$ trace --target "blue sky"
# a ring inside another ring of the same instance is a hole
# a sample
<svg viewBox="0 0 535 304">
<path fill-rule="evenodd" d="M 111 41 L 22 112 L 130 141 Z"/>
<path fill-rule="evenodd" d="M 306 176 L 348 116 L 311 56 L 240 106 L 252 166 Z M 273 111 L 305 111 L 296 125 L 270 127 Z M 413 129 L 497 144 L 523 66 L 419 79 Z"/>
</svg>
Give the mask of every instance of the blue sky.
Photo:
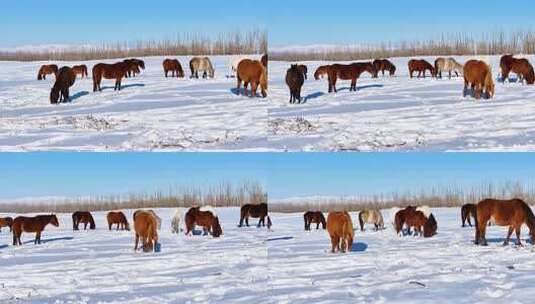
<svg viewBox="0 0 535 304">
<path fill-rule="evenodd" d="M 318 195 L 337 196 L 411 191 L 418 191 L 426 187 L 450 184 L 472 186 L 487 182 L 519 181 L 535 182 L 535 154 L 511 153 L 330 153 L 13 153 L 0 153 L 0 183 L 2 187 L 0 198 L 9 198 L 39 196 L 68 196 L 135 193 L 167 188 L 174 185 L 213 186 L 222 181 L 237 183 L 244 181 L 258 181 L 266 187 L 271 198 Z"/>
</svg>

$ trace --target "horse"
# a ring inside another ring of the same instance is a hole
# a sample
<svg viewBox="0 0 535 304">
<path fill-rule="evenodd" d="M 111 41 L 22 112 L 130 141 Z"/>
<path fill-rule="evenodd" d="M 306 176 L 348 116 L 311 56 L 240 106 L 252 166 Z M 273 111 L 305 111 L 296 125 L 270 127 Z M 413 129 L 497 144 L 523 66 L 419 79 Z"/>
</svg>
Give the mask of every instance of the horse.
<svg viewBox="0 0 535 304">
<path fill-rule="evenodd" d="M 136 74 L 140 73 L 140 69 L 144 70 L 145 68 L 145 64 L 143 60 L 133 58 L 131 59 L 126 59 L 122 61 L 127 64 L 128 64 L 128 68 L 125 74 L 125 78 L 134 77 L 136 76 Z"/>
<path fill-rule="evenodd" d="M 88 222 L 92 231 L 96 228 L 94 219 L 90 212 L 86 211 L 77 211 L 72 214 L 73 228 L 73 230 L 79 230 L 79 224 L 82 223 L 84 224 L 84 230 L 86 230 Z"/>
<path fill-rule="evenodd" d="M 36 234 L 34 244 L 41 244 L 41 234 L 45 227 L 49 224 L 58 227 L 59 223 L 56 215 L 52 214 L 50 215 L 38 215 L 34 217 L 30 217 L 20 216 L 16 217 L 13 221 L 12 227 L 13 233 L 13 246 L 22 245 L 21 238 L 22 232 L 35 232 Z"/>
<path fill-rule="evenodd" d="M 309 231 L 310 230 L 310 226 L 312 223 L 316 223 L 316 230 L 319 229 L 319 225 L 321 224 L 323 229 L 326 229 L 326 221 L 324 216 L 322 212 L 320 211 L 314 211 L 316 212 L 310 211 L 308 211 L 303 214 L 304 219 L 304 227 L 305 231 Z"/>
<path fill-rule="evenodd" d="M 205 236 L 209 233 L 214 237 L 219 237 L 223 233 L 220 225 L 218 217 L 214 210 L 211 207 L 208 206 L 204 207 L 193 207 L 188 210 L 185 216 L 186 234 L 187 236 L 194 229 L 195 225 L 202 226 Z"/>
<path fill-rule="evenodd" d="M 374 224 L 375 230 L 376 232 L 380 229 L 384 229 L 384 224 L 383 217 L 380 211 L 378 210 L 364 210 L 360 212 L 358 217 L 360 225 L 361 231 L 364 231 L 364 226 L 366 223 L 370 224 Z"/>
<path fill-rule="evenodd" d="M 139 212 L 143 211 L 151 213 L 154 217 L 156 221 L 157 225 L 157 229 L 160 230 L 161 228 L 161 218 L 157 215 L 155 211 L 150 209 L 151 210 L 136 210 L 133 214 L 133 218 L 135 221 L 136 214 Z"/>
<path fill-rule="evenodd" d="M 237 93 L 239 96 L 240 92 L 241 82 L 244 81 L 244 95 L 247 96 L 247 87 L 250 82 L 251 84 L 251 93 L 250 97 L 255 97 L 256 95 L 257 87 L 260 86 L 262 96 L 265 98 L 267 95 L 268 82 L 267 79 L 267 70 L 259 61 L 247 59 L 243 59 L 238 65 L 237 74 Z"/>
<path fill-rule="evenodd" d="M 72 67 L 72 69 L 76 76 L 79 75 L 81 75 L 81 78 L 88 77 L 88 70 L 86 65 L 76 65 Z"/>
<path fill-rule="evenodd" d="M 182 212 L 178 209 L 177 209 L 173 217 L 172 216 L 171 225 L 172 233 L 174 233 L 178 234 L 180 230 L 181 213 Z"/>
<path fill-rule="evenodd" d="M 116 230 L 120 230 L 119 229 L 130 231 L 129 224 L 125 215 L 123 212 L 112 212 L 114 211 L 107 213 L 107 219 L 109 230 L 113 229 L 112 228 L 112 225 L 115 224 L 117 225 Z"/>
<path fill-rule="evenodd" d="M 466 97 L 467 93 L 467 89 L 470 84 L 476 99 L 480 99 L 484 90 L 487 98 L 492 98 L 494 95 L 494 83 L 492 77 L 492 73 L 490 68 L 485 62 L 477 60 L 470 60 L 465 63 L 463 70 L 464 78 L 464 84 L 463 97 Z"/>
<path fill-rule="evenodd" d="M 135 245 L 134 250 L 137 251 L 139 240 L 141 237 L 142 249 L 145 252 L 150 252 L 155 250 L 156 245 L 158 241 L 157 226 L 157 220 L 154 213 L 149 211 L 137 210 L 134 214 Z"/>
<path fill-rule="evenodd" d="M 265 226 L 265 220 L 267 217 L 267 226 L 269 230 L 272 224 L 269 216 L 268 215 L 268 207 L 267 203 L 261 203 L 259 204 L 246 204 L 241 207 L 240 212 L 240 221 L 238 227 L 242 227 L 244 220 L 247 227 L 249 226 L 249 217 L 255 218 L 259 218 L 258 222 L 257 227 Z"/>
<path fill-rule="evenodd" d="M 261 60 L 261 59 L 260 55 L 238 55 L 230 57 L 229 62 L 230 71 L 229 75 L 230 77 L 234 77 L 235 76 L 240 62 L 245 59 L 256 60 Z"/>
<path fill-rule="evenodd" d="M 173 77 L 182 78 L 184 77 L 184 72 L 180 63 L 177 59 L 165 59 L 162 63 L 166 79 L 168 76 L 168 72 L 171 71 L 172 73 L 172 77 Z"/>
<path fill-rule="evenodd" d="M 37 80 L 44 80 L 46 79 L 46 75 L 50 74 L 54 74 L 57 78 L 58 70 L 58 66 L 54 64 L 49 64 L 51 65 L 42 65 L 38 71 Z"/>
<path fill-rule="evenodd" d="M 415 229 L 415 237 L 417 232 L 421 235 L 429 237 L 435 234 L 437 229 L 436 219 L 432 216 L 430 208 L 427 206 L 421 206 L 417 207 L 411 206 L 407 206 L 407 207 L 396 212 L 394 218 L 394 227 L 398 235 L 403 232 L 403 225 L 407 226 L 407 234 L 411 235 L 411 228 L 414 227 Z"/>
<path fill-rule="evenodd" d="M 377 73 L 374 78 L 378 78 L 378 72 L 381 71 L 383 76 L 384 76 L 385 71 L 389 71 L 389 76 L 394 76 L 396 69 L 395 65 L 390 61 L 387 59 L 375 59 L 372 64 L 377 72 Z"/>
<path fill-rule="evenodd" d="M 354 63 L 349 65 L 335 64 L 331 65 L 327 67 L 328 75 L 329 86 L 328 93 L 337 92 L 336 85 L 337 79 L 346 80 L 351 80 L 350 88 L 349 91 L 357 91 L 356 84 L 357 80 L 364 71 L 367 71 L 374 75 L 374 70 L 372 65 L 368 63 Z"/>
<path fill-rule="evenodd" d="M 267 69 L 268 67 L 268 56 L 269 55 L 265 54 L 263 55 L 262 56 L 260 62 L 261 62 L 263 66 Z"/>
<path fill-rule="evenodd" d="M 307 78 L 308 69 L 306 65 L 302 64 L 298 64 L 297 67 L 297 69 L 303 74 L 305 81 Z"/>
<path fill-rule="evenodd" d="M 198 76 L 199 70 L 203 72 L 202 78 L 208 78 L 206 77 L 214 78 L 214 69 L 210 60 L 208 57 L 194 57 L 190 60 L 189 64 L 191 72 L 191 74 L 190 78 L 199 78 L 199 74 Z"/>
<path fill-rule="evenodd" d="M 329 76 L 328 75 L 329 66 L 331 65 L 325 65 L 317 68 L 314 74 L 315 81 L 316 80 L 320 80 L 318 79 L 323 78 L 324 74 L 325 75 Z"/>
<path fill-rule="evenodd" d="M 413 78 L 413 74 L 414 72 L 418 72 L 418 74 L 417 78 L 421 77 L 423 72 L 423 78 L 427 77 L 426 76 L 426 71 L 429 70 L 431 74 L 432 78 L 436 76 L 436 71 L 434 67 L 428 62 L 426 60 L 420 59 L 419 60 L 415 59 L 411 59 L 408 63 L 408 67 L 410 78 Z"/>
<path fill-rule="evenodd" d="M 287 70 L 285 79 L 286 83 L 289 88 L 290 92 L 290 99 L 288 103 L 293 104 L 297 101 L 301 104 L 301 89 L 303 85 L 306 73 L 304 74 L 302 70 L 298 67 L 300 65 L 292 64 L 290 68 Z"/>
<path fill-rule="evenodd" d="M 433 214 L 430 214 L 425 224 L 424 223 L 423 232 L 424 232 L 423 236 L 426 238 L 431 237 L 436 234 L 437 228 L 438 228 L 436 219 L 435 218 Z"/>
<path fill-rule="evenodd" d="M 408 214 L 410 212 L 416 211 L 416 207 L 410 206 L 408 206 L 404 209 L 399 210 L 395 213 L 394 220 L 394 227 L 398 236 L 401 232 L 403 235 L 403 226 L 405 225 Z M 408 226 L 407 229 L 407 233 L 410 234 L 410 226 Z"/>
<path fill-rule="evenodd" d="M 452 57 L 446 58 L 440 57 L 435 60 L 435 69 L 437 77 L 438 78 L 442 78 L 442 72 L 444 71 L 448 71 L 448 76 L 450 80 L 452 76 L 452 71 L 455 72 L 457 78 L 459 76 L 459 72 L 462 72 L 463 68 L 463 65 L 459 63 Z"/>
<path fill-rule="evenodd" d="M 468 203 L 469 204 L 464 204 L 461 208 L 461 215 L 462 227 L 465 227 L 465 221 L 467 221 L 469 226 L 472 227 L 472 224 L 470 218 L 473 217 L 475 221 L 476 213 L 476 206 L 477 205 Z"/>
<path fill-rule="evenodd" d="M 509 200 L 485 199 L 479 202 L 476 206 L 476 211 L 475 224 L 476 228 L 475 235 L 475 244 L 487 246 L 487 242 L 485 238 L 487 223 L 491 218 L 494 219 L 495 224 L 501 226 L 510 226 L 507 235 L 503 245 L 508 245 L 513 229 L 516 233 L 517 241 L 517 245 L 522 246 L 520 239 L 521 228 L 523 224 L 526 224 L 529 228 L 532 244 L 535 244 L 535 217 L 530 207 L 522 199 L 514 198 Z"/>
<path fill-rule="evenodd" d="M 510 71 L 516 73 L 521 81 L 525 79 L 527 84 L 534 84 L 535 80 L 535 76 L 534 69 L 527 59 L 523 58 L 519 59 L 515 58 L 511 55 L 503 55 L 500 60 L 500 65 L 502 77 L 502 81 L 505 82 L 505 79 L 508 79 Z"/>
<path fill-rule="evenodd" d="M 61 68 L 58 72 L 56 80 L 51 90 L 49 99 L 51 104 L 55 104 L 63 102 L 70 102 L 69 93 L 69 88 L 75 83 L 76 75 L 73 70 L 69 67 L 66 66 Z"/>
<path fill-rule="evenodd" d="M 100 63 L 95 65 L 92 70 L 93 84 L 93 92 L 99 91 L 103 91 L 100 85 L 102 78 L 109 79 L 115 79 L 115 83 L 114 90 L 121 90 L 121 86 L 122 78 L 125 77 L 129 67 L 127 63 L 121 62 L 112 64 L 108 64 Z"/>
<path fill-rule="evenodd" d="M 337 251 L 339 251 L 343 253 L 351 250 L 353 242 L 354 236 L 353 226 L 351 218 L 348 212 L 329 212 L 327 219 L 327 230 L 329 234 L 331 241 L 331 252 L 334 253 Z"/>
<path fill-rule="evenodd" d="M 0 232 L 2 227 L 8 227 L 10 228 L 10 232 L 12 232 L 13 218 L 9 217 L 2 217 L 4 218 L 0 218 Z"/>
</svg>

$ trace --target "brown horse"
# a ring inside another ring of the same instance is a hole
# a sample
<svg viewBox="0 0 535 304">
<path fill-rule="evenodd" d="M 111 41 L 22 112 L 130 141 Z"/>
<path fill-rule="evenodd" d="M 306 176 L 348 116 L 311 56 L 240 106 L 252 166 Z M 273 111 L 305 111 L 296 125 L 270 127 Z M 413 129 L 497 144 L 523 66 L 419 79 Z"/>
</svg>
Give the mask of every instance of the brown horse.
<svg viewBox="0 0 535 304">
<path fill-rule="evenodd" d="M 238 64 L 237 73 L 237 94 L 240 95 L 240 89 L 242 81 L 244 82 L 244 95 L 247 96 L 247 88 L 249 83 L 251 83 L 251 92 L 250 97 L 255 97 L 258 86 L 260 86 L 262 96 L 265 98 L 267 95 L 268 82 L 267 77 L 267 69 L 259 61 L 248 59 L 244 59 Z"/>
<path fill-rule="evenodd" d="M 86 65 L 76 65 L 72 67 L 72 69 L 76 76 L 77 75 L 81 75 L 81 78 L 86 77 L 87 79 L 88 75 L 88 70 Z"/>
<path fill-rule="evenodd" d="M 129 231 L 130 230 L 128 221 L 124 213 L 119 211 L 120 212 L 112 212 L 114 211 L 107 213 L 107 219 L 109 230 L 111 230 L 113 224 L 116 224 L 116 230 L 119 230 L 119 227 L 120 229 Z"/>
<path fill-rule="evenodd" d="M 534 69 L 527 59 L 523 58 L 519 59 L 515 58 L 511 55 L 503 55 L 500 60 L 500 65 L 502 76 L 502 81 L 508 79 L 510 72 L 516 73 L 521 81 L 525 79 L 527 84 L 534 84 L 535 80 L 535 76 Z"/>
<path fill-rule="evenodd" d="M 411 235 L 411 228 L 415 228 L 415 236 L 418 234 L 428 237 L 432 236 L 436 234 L 437 226 L 436 220 L 430 212 L 428 218 L 425 213 L 421 211 L 427 208 L 426 206 L 425 208 L 410 206 L 408 206 L 404 209 L 400 210 L 395 214 L 394 219 L 394 223 L 395 229 L 397 234 L 403 233 L 403 225 L 407 226 L 407 234 Z"/>
<path fill-rule="evenodd" d="M 377 73 L 374 77 L 375 78 L 379 77 L 378 76 L 378 72 L 381 71 L 381 72 L 384 77 L 385 71 L 388 71 L 390 76 L 394 76 L 396 69 L 395 65 L 390 61 L 387 59 L 377 59 L 373 61 L 373 65 Z"/>
<path fill-rule="evenodd" d="M 349 91 L 357 91 L 356 84 L 357 80 L 364 71 L 366 71 L 373 75 L 375 75 L 373 66 L 369 63 L 354 63 L 349 65 L 335 64 L 331 65 L 327 67 L 328 75 L 329 86 L 328 93 L 337 92 L 336 83 L 338 79 L 345 80 L 351 80 L 350 88 Z"/>
<path fill-rule="evenodd" d="M 220 225 L 218 217 L 215 212 L 211 211 L 209 207 L 204 208 L 196 207 L 191 207 L 188 211 L 185 216 L 186 234 L 187 235 L 194 230 L 195 225 L 201 226 L 203 227 L 204 235 L 206 235 L 209 233 L 214 237 L 218 237 L 223 234 L 222 229 Z"/>
<path fill-rule="evenodd" d="M 89 225 L 91 230 L 92 230 L 96 229 L 95 222 L 93 217 L 90 212 L 86 211 L 77 211 L 72 214 L 73 228 L 73 230 L 79 230 L 79 224 L 82 223 L 84 224 L 84 230 L 88 229 L 87 228 L 88 223 Z"/>
<path fill-rule="evenodd" d="M 285 79 L 286 83 L 289 88 L 290 92 L 290 99 L 288 103 L 293 104 L 297 101 L 301 104 L 301 89 L 303 85 L 306 73 L 305 71 L 305 75 L 302 70 L 298 67 L 300 65 L 292 64 L 290 68 L 287 70 Z"/>
<path fill-rule="evenodd" d="M 418 72 L 418 74 L 417 78 L 423 77 L 424 79 L 426 76 L 426 71 L 429 70 L 431 74 L 432 78 L 436 76 L 436 71 L 434 67 L 430 63 L 425 60 L 421 59 L 413 59 L 408 62 L 408 67 L 410 78 L 413 78 L 413 74 L 414 72 Z"/>
<path fill-rule="evenodd" d="M 469 204 L 464 204 L 461 208 L 461 213 L 462 227 L 465 227 L 465 222 L 467 221 L 469 226 L 472 227 L 471 218 L 472 217 L 473 217 L 475 221 L 476 213 L 476 206 L 477 205 L 468 203 Z"/>
<path fill-rule="evenodd" d="M 242 227 L 245 219 L 246 226 L 249 226 L 249 217 L 255 218 L 259 218 L 258 222 L 257 227 L 265 226 L 265 220 L 267 217 L 267 226 L 269 230 L 272 224 L 269 216 L 268 215 L 268 207 L 267 203 L 261 203 L 256 205 L 254 204 L 246 204 L 241 207 L 240 212 L 240 221 L 238 227 Z"/>
<path fill-rule="evenodd" d="M 476 60 L 470 60 L 465 63 L 463 70 L 464 78 L 464 85 L 463 96 L 465 97 L 467 94 L 467 89 L 469 85 L 470 85 L 476 99 L 480 99 L 484 90 L 487 98 L 492 98 L 494 95 L 494 83 L 492 78 L 492 74 L 489 66 L 485 62 Z"/>
<path fill-rule="evenodd" d="M 269 55 L 265 54 L 261 57 L 260 63 L 261 62 L 263 66 L 267 69 L 268 67 L 268 56 Z"/>
<path fill-rule="evenodd" d="M 145 64 L 143 60 L 137 59 L 126 59 L 122 61 L 128 65 L 128 66 L 127 70 L 125 74 L 125 78 L 134 77 L 138 74 L 140 73 L 140 69 L 144 70 L 145 68 Z"/>
<path fill-rule="evenodd" d="M 22 216 L 16 217 L 13 221 L 12 230 L 13 228 L 13 245 L 22 245 L 21 238 L 22 232 L 35 232 L 36 234 L 34 244 L 41 244 L 41 234 L 45 227 L 49 224 L 51 224 L 57 227 L 60 226 L 56 215 L 52 214 L 50 215 L 40 215 L 33 217 L 28 217 Z"/>
<path fill-rule="evenodd" d="M 424 214 L 423 212 L 419 211 L 413 211 L 411 210 L 405 214 L 405 222 L 409 229 L 409 231 L 411 227 L 414 228 L 414 236 L 420 235 L 421 237 L 423 234 L 423 229 L 428 219 Z"/>
<path fill-rule="evenodd" d="M 133 250 L 137 251 L 139 240 L 141 237 L 142 249 L 145 252 L 149 252 L 155 250 L 156 245 L 158 241 L 157 227 L 158 225 L 157 220 L 154 213 L 149 211 L 139 210 L 134 213 L 135 246 Z"/>
<path fill-rule="evenodd" d="M 168 76 L 168 72 L 171 71 L 172 75 L 171 77 L 173 77 L 182 78 L 184 77 L 184 72 L 180 63 L 177 59 L 165 59 L 163 62 L 163 67 L 166 79 Z"/>
<path fill-rule="evenodd" d="M 331 241 L 331 252 L 333 253 L 339 251 L 343 253 L 351 250 L 354 238 L 354 234 L 352 221 L 350 216 L 348 212 L 329 212 L 327 219 L 327 230 L 329 234 Z"/>
<path fill-rule="evenodd" d="M 487 222 L 492 218 L 497 226 L 510 226 L 504 244 L 507 245 L 514 229 L 515 233 L 516 231 L 517 243 L 520 247 L 522 245 L 520 239 L 521 228 L 523 224 L 527 225 L 530 231 L 531 240 L 532 244 L 535 244 L 535 217 L 531 209 L 523 200 L 515 198 L 509 200 L 485 199 L 479 202 L 476 206 L 476 218 L 475 223 L 476 227 L 475 236 L 475 244 L 488 245 L 485 236 L 486 232 Z"/>
<path fill-rule="evenodd" d="M 75 83 L 76 75 L 71 68 L 65 66 L 60 69 L 56 78 L 54 85 L 51 90 L 50 97 L 50 103 L 55 104 L 63 102 L 70 102 L 69 93 L 69 88 Z"/>
<path fill-rule="evenodd" d="M 93 92 L 99 91 L 103 91 L 100 85 L 102 78 L 109 79 L 115 79 L 115 83 L 114 90 L 121 90 L 121 85 L 122 79 L 126 74 L 128 70 L 129 66 L 127 63 L 120 62 L 113 64 L 108 64 L 100 63 L 95 65 L 92 70 L 93 84 Z"/>
<path fill-rule="evenodd" d="M 46 79 L 46 75 L 51 74 L 55 74 L 53 75 L 57 76 L 58 70 L 58 66 L 54 64 L 49 64 L 51 65 L 42 65 L 39 70 L 38 73 L 37 78 L 38 80 L 42 80 Z"/>
<path fill-rule="evenodd" d="M 0 232 L 2 227 L 8 227 L 10 228 L 10 232 L 12 232 L 13 218 L 9 217 L 2 217 L 4 218 L 0 218 Z"/>
<path fill-rule="evenodd" d="M 319 229 L 319 225 L 321 224 L 323 229 L 326 229 L 326 221 L 324 216 L 322 212 L 321 211 L 317 211 L 313 212 L 314 211 L 309 211 L 304 213 L 304 226 L 306 231 L 310 231 L 310 226 L 312 223 L 316 223 L 316 230 Z"/>
</svg>

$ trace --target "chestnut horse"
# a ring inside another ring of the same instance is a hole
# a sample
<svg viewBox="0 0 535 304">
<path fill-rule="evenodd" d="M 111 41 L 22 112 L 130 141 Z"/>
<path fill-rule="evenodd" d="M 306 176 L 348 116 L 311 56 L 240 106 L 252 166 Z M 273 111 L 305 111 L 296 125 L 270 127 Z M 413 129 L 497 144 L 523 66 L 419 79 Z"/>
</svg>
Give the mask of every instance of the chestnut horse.
<svg viewBox="0 0 535 304">
<path fill-rule="evenodd" d="M 86 65 L 76 65 L 72 67 L 72 69 L 76 76 L 79 75 L 82 77 L 80 78 L 86 77 L 87 79 L 88 75 L 88 70 Z"/>
<path fill-rule="evenodd" d="M 415 231 L 415 236 L 418 234 L 425 237 L 430 237 L 436 234 L 437 226 L 436 220 L 434 216 L 430 213 L 429 207 L 425 206 L 416 207 L 412 206 L 409 206 L 404 209 L 398 211 L 395 215 L 394 225 L 397 234 L 404 231 L 402 231 L 405 224 L 407 227 L 407 234 L 411 235 L 411 226 Z"/>
<path fill-rule="evenodd" d="M 138 74 L 140 73 L 140 69 L 144 70 L 145 68 L 145 64 L 143 60 L 137 59 L 126 59 L 122 61 L 128 65 L 128 66 L 127 70 L 125 74 L 125 78 L 134 77 Z"/>
<path fill-rule="evenodd" d="M 184 77 L 184 72 L 180 63 L 177 59 L 165 59 L 162 63 L 166 79 L 168 76 L 168 72 L 171 71 L 172 75 L 171 77 L 173 77 L 182 78 Z"/>
<path fill-rule="evenodd" d="M 3 217 L 5 218 L 0 218 L 0 232 L 2 227 L 8 227 L 10 228 L 10 232 L 12 232 L 13 218 L 9 217 Z"/>
<path fill-rule="evenodd" d="M 240 92 L 241 82 L 244 81 L 244 95 L 247 96 L 247 88 L 249 83 L 251 83 L 251 92 L 250 97 L 255 97 L 256 95 L 257 87 L 260 86 L 261 91 L 261 95 L 265 98 L 267 95 L 268 82 L 267 77 L 267 70 L 259 61 L 247 59 L 243 59 L 238 65 L 237 72 L 237 93 L 239 96 Z"/>
<path fill-rule="evenodd" d="M 72 214 L 73 228 L 73 230 L 79 230 L 79 224 L 82 223 L 84 224 L 84 230 L 86 230 L 87 226 L 88 223 L 89 225 L 91 230 L 94 230 L 96 228 L 94 219 L 90 212 L 86 211 L 77 211 Z"/>
<path fill-rule="evenodd" d="M 325 228 L 326 230 L 326 221 L 324 216 L 322 212 L 318 211 L 312 212 L 314 211 L 309 211 L 304 213 L 304 226 L 306 231 L 310 231 L 310 226 L 312 223 L 316 223 L 316 230 L 319 229 L 319 225 L 321 224 L 324 230 Z"/>
<path fill-rule="evenodd" d="M 357 80 L 364 71 L 366 71 L 373 75 L 372 76 L 376 74 L 372 64 L 368 63 L 354 63 L 348 65 L 336 64 L 331 65 L 327 67 L 328 75 L 329 86 L 328 93 L 337 92 L 336 85 L 337 79 L 346 80 L 351 80 L 350 88 L 349 91 L 357 91 L 356 84 Z"/>
<path fill-rule="evenodd" d="M 413 59 L 408 62 L 408 67 L 410 78 L 413 78 L 413 74 L 414 72 L 418 72 L 418 74 L 417 78 L 420 78 L 423 73 L 423 78 L 427 77 L 426 76 L 426 71 L 429 70 L 431 74 L 432 78 L 436 76 L 436 71 L 434 67 L 428 62 L 426 60 L 420 59 Z"/>
<path fill-rule="evenodd" d="M 374 77 L 375 78 L 379 77 L 378 76 L 378 72 L 381 71 L 384 77 L 385 71 L 388 71 L 390 76 L 394 76 L 396 69 L 395 65 L 390 61 L 387 59 L 377 59 L 373 61 L 373 65 L 377 73 Z"/>
<path fill-rule="evenodd" d="M 56 80 L 51 90 L 50 97 L 50 103 L 55 104 L 63 102 L 70 102 L 69 93 L 69 88 L 75 83 L 76 75 L 71 68 L 65 66 L 60 69 L 56 78 Z"/>
<path fill-rule="evenodd" d="M 220 225 L 218 217 L 215 213 L 215 211 L 212 211 L 210 207 L 202 207 L 204 208 L 196 207 L 191 207 L 187 212 L 185 216 L 186 234 L 187 235 L 194 230 L 195 225 L 201 226 L 203 227 L 204 235 L 206 235 L 209 233 L 214 237 L 218 237 L 223 234 L 222 229 Z"/>
<path fill-rule="evenodd" d="M 119 227 L 120 229 L 129 231 L 130 230 L 128 221 L 124 213 L 119 211 L 117 212 L 112 212 L 114 211 L 107 213 L 107 219 L 109 230 L 113 229 L 112 228 L 112 225 L 115 224 L 117 225 L 116 230 L 119 230 Z"/>
<path fill-rule="evenodd" d="M 507 245 L 514 229 L 516 233 L 517 241 L 517 245 L 522 246 L 520 239 L 521 228 L 523 224 L 526 224 L 529 228 L 532 244 L 535 244 L 535 217 L 530 207 L 521 199 L 514 198 L 509 200 L 485 199 L 479 202 L 476 206 L 476 217 L 475 224 L 476 228 L 475 235 L 475 244 L 484 245 L 488 245 L 485 237 L 487 224 L 487 223 L 491 218 L 494 219 L 495 224 L 501 226 L 510 226 L 504 244 Z"/>
<path fill-rule="evenodd" d="M 331 241 L 331 252 L 333 253 L 339 251 L 343 253 L 351 250 L 353 242 L 354 236 L 353 226 L 351 218 L 348 212 L 329 212 L 327 219 L 327 230 L 329 234 Z"/>
<path fill-rule="evenodd" d="M 518 74 L 519 80 L 523 82 L 525 78 L 527 84 L 534 84 L 535 80 L 535 76 L 534 69 L 527 59 L 523 58 L 519 59 L 515 58 L 511 55 L 503 55 L 500 60 L 500 65 L 502 76 L 502 82 L 509 78 L 509 73 L 512 72 Z"/>
<path fill-rule="evenodd" d="M 122 79 L 126 74 L 128 70 L 129 66 L 126 62 L 119 62 L 118 63 L 110 64 L 100 63 L 95 65 L 92 70 L 93 84 L 93 91 L 103 91 L 100 85 L 102 78 L 109 79 L 115 79 L 115 83 L 114 90 L 121 90 L 121 85 Z"/>
<path fill-rule="evenodd" d="M 51 74 L 55 74 L 53 75 L 57 76 L 58 70 L 58 66 L 54 64 L 49 64 L 51 65 L 42 65 L 39 70 L 38 73 L 37 78 L 38 80 L 42 80 L 46 79 L 46 75 Z"/>
<path fill-rule="evenodd" d="M 157 215 L 155 211 L 150 209 L 151 210 L 136 210 L 133 214 L 133 220 L 135 220 L 136 215 L 138 212 L 145 211 L 151 213 L 154 217 L 156 221 L 157 225 L 157 229 L 160 230 L 161 228 L 161 218 Z"/>
<path fill-rule="evenodd" d="M 463 70 L 463 65 L 459 63 L 452 57 L 446 58 L 440 57 L 435 60 L 435 67 L 437 78 L 442 78 L 442 72 L 444 71 L 448 71 L 449 80 L 450 79 L 451 79 L 452 74 L 452 70 L 454 72 L 458 78 L 460 72 Z"/>
<path fill-rule="evenodd" d="M 191 74 L 190 78 L 199 78 L 199 74 L 198 76 L 199 70 L 203 72 L 202 78 L 208 78 L 206 77 L 214 78 L 214 69 L 212 64 L 209 58 L 207 57 L 194 57 L 190 60 L 189 64 L 191 72 Z"/>
<path fill-rule="evenodd" d="M 155 250 L 158 239 L 157 228 L 158 224 L 154 212 L 147 211 L 141 210 L 137 210 L 134 214 L 135 245 L 134 250 L 137 251 L 139 240 L 141 237 L 142 250 L 145 252 L 150 252 Z"/>
<path fill-rule="evenodd" d="M 60 226 L 56 215 L 52 214 L 50 215 L 40 215 L 33 217 L 17 216 L 13 221 L 12 229 L 13 231 L 13 245 L 22 245 L 21 238 L 22 232 L 35 232 L 36 234 L 34 244 L 41 244 L 41 234 L 45 227 L 49 224 L 51 224 L 57 227 Z"/>
<path fill-rule="evenodd" d="M 300 65 L 292 64 L 290 68 L 287 70 L 285 80 L 288 87 L 290 91 L 290 99 L 288 103 L 293 104 L 297 101 L 301 104 L 301 89 L 303 85 L 306 73 L 305 71 L 305 75 L 302 70 L 298 67 Z"/>
<path fill-rule="evenodd" d="M 269 55 L 265 54 L 261 57 L 260 63 L 261 62 L 263 66 L 267 69 L 268 67 L 268 56 Z"/>
<path fill-rule="evenodd" d="M 473 217 L 475 221 L 476 213 L 476 206 L 477 205 L 468 203 L 469 204 L 464 204 L 461 208 L 461 215 L 462 227 L 465 227 L 465 222 L 467 221 L 469 226 L 472 227 L 471 218 L 472 217 Z"/>
<path fill-rule="evenodd" d="M 255 218 L 259 218 L 258 222 L 257 227 L 265 226 L 265 220 L 267 217 L 267 226 L 269 230 L 272 224 L 269 216 L 268 215 L 268 207 L 267 203 L 261 203 L 256 205 L 254 204 L 246 204 L 241 207 L 240 212 L 240 221 L 238 227 L 242 227 L 245 219 L 246 226 L 249 226 L 249 220 L 248 222 L 249 217 Z"/>
<path fill-rule="evenodd" d="M 464 85 L 463 96 L 465 97 L 467 94 L 467 89 L 469 85 L 470 85 L 476 99 L 480 99 L 482 94 L 484 90 L 487 98 L 492 98 L 494 95 L 494 83 L 492 77 L 492 73 L 490 68 L 485 62 L 476 60 L 470 60 L 465 63 L 463 70 L 464 78 Z"/>
<path fill-rule="evenodd" d="M 378 210 L 364 210 L 359 213 L 359 222 L 361 230 L 362 231 L 364 231 L 364 226 L 366 223 L 375 225 L 374 226 L 376 232 L 380 229 L 384 229 L 384 224 L 383 217 L 380 211 Z"/>
</svg>

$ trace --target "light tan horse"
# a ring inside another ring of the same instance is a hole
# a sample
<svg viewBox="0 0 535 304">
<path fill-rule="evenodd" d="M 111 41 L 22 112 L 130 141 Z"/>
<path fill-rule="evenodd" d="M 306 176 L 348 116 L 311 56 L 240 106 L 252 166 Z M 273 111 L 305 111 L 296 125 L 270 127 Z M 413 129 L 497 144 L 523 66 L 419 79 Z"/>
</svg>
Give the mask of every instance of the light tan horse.
<svg viewBox="0 0 535 304">
<path fill-rule="evenodd" d="M 142 248 L 144 252 L 154 251 L 158 240 L 157 227 L 158 223 L 154 212 L 148 211 L 139 210 L 134 213 L 135 244 L 135 250 L 137 250 L 140 238 L 141 238 Z"/>
<path fill-rule="evenodd" d="M 189 65 L 190 65 L 191 74 L 190 78 L 199 78 L 199 72 L 203 71 L 202 78 L 206 78 L 208 77 L 213 78 L 214 76 L 214 69 L 212 64 L 209 58 L 207 57 L 193 57 L 190 61 Z"/>
<path fill-rule="evenodd" d="M 327 220 L 327 230 L 330 236 L 331 240 L 331 252 L 333 253 L 339 251 L 343 253 L 351 250 L 353 242 L 354 236 L 353 226 L 352 222 L 351 217 L 348 212 L 329 212 Z"/>
<path fill-rule="evenodd" d="M 447 70 L 449 79 L 451 79 L 452 74 L 452 70 L 456 75 L 458 77 L 460 72 L 461 74 L 463 70 L 463 65 L 459 63 L 452 57 L 447 58 L 441 57 L 440 57 L 435 60 L 435 66 L 437 78 L 442 78 L 442 72 Z"/>
<path fill-rule="evenodd" d="M 380 211 L 378 210 L 364 210 L 359 213 L 359 224 L 360 222 L 361 231 L 364 231 L 364 225 L 367 224 L 373 224 L 376 232 L 380 229 L 384 229 L 384 222 L 383 217 Z"/>
</svg>

